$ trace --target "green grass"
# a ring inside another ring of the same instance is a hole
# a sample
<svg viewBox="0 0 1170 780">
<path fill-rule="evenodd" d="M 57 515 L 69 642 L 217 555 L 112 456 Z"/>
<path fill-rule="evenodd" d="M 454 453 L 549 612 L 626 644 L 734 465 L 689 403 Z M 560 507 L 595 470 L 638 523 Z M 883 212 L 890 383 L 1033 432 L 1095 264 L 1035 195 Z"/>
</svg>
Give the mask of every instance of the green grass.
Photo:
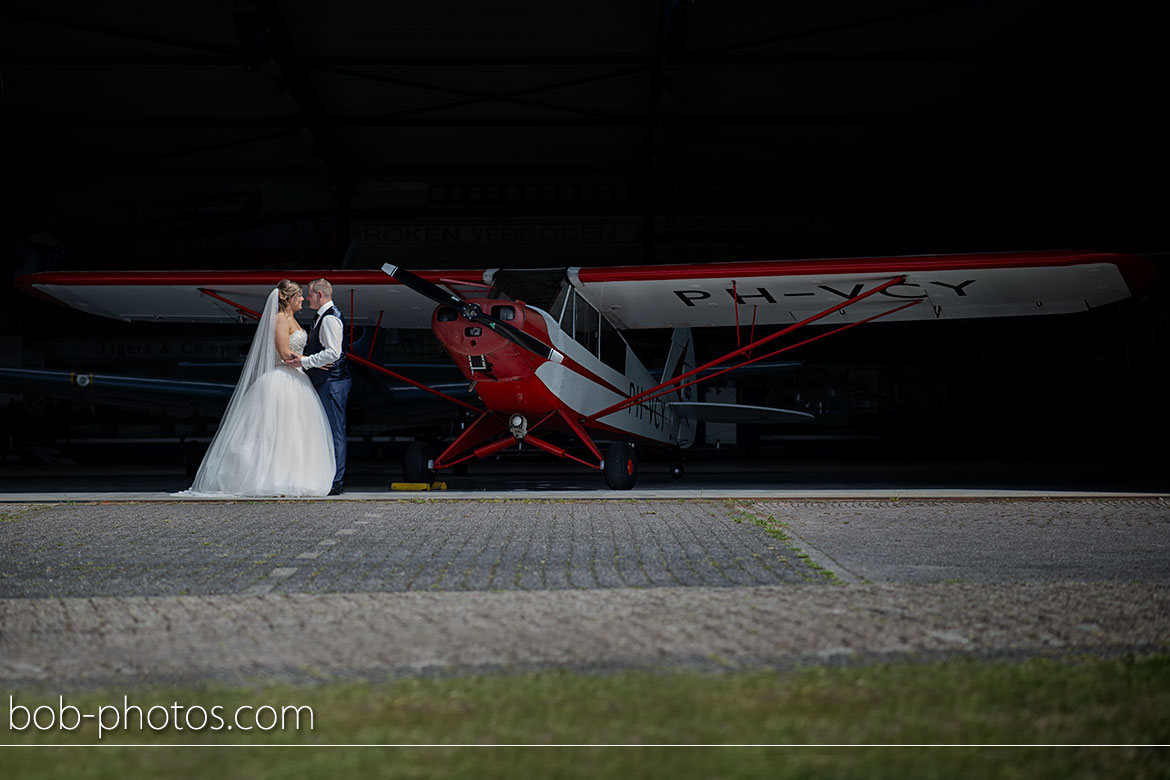
<svg viewBox="0 0 1170 780">
<path fill-rule="evenodd" d="M 731 511 L 731 519 L 737 523 L 747 522 L 763 529 L 765 533 L 781 542 L 795 554 L 808 567 L 826 581 L 833 584 L 843 584 L 842 580 L 833 572 L 825 568 L 810 557 L 807 552 L 797 546 L 788 533 L 789 527 L 786 522 L 778 521 L 771 515 L 765 518 L 755 514 L 746 508 L 729 501 L 728 505 Z"/>
<path fill-rule="evenodd" d="M 113 689 L 67 696 L 65 701 L 83 712 L 121 703 L 123 694 L 144 709 L 177 701 L 187 706 L 306 705 L 314 709 L 313 731 L 118 731 L 104 736 L 102 744 L 233 744 L 318 746 L 332 744 L 620 744 L 627 745 L 742 744 L 1162 744 L 1170 742 L 1170 656 L 1144 659 L 1002 662 L 959 661 L 718 674 L 625 671 L 611 674 L 541 673 L 296 686 Z M 62 750 L 8 747 L 0 750 L 0 777 L 118 778 L 162 774 L 182 776 L 322 778 L 357 772 L 399 777 L 763 777 L 1071 777 L 1160 778 L 1170 776 L 1170 753 L 1165 748 L 955 747 L 717 747 L 583 747 L 271 748 L 111 747 Z M 5 731 L 3 742 L 25 745 L 97 743 L 96 729 L 88 726 L 74 732 Z M 22 690 L 12 693 L 19 705 L 56 704 L 60 692 Z"/>
<path fill-rule="evenodd" d="M 6 523 L 19 522 L 32 516 L 36 513 L 42 511 L 47 508 L 47 505 L 33 506 L 23 505 L 16 509 L 9 507 L 0 510 L 0 523 Z"/>
</svg>

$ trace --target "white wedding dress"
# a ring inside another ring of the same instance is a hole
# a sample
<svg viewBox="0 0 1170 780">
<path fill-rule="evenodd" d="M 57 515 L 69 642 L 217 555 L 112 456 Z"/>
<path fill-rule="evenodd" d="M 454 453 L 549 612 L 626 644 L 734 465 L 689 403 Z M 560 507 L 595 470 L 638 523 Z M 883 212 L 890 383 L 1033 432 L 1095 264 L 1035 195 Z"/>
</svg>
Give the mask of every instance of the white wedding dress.
<svg viewBox="0 0 1170 780">
<path fill-rule="evenodd" d="M 323 496 L 329 493 L 336 468 L 331 431 L 318 396 L 310 380 L 302 370 L 286 366 L 280 361 L 275 349 L 275 295 L 273 291 L 236 390 L 190 489 L 176 495 L 187 497 L 258 496 Z M 290 333 L 289 348 L 302 355 L 307 339 L 304 329 Z"/>
</svg>

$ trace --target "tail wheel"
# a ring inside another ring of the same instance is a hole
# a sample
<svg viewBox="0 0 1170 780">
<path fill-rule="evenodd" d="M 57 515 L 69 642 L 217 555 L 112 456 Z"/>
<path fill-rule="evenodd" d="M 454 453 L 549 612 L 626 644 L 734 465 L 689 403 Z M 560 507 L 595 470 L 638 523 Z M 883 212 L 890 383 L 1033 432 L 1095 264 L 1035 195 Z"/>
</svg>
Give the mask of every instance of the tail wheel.
<svg viewBox="0 0 1170 780">
<path fill-rule="evenodd" d="M 636 456 L 633 445 L 625 442 L 615 442 L 608 448 L 604 464 L 604 473 L 607 484 L 611 490 L 628 490 L 633 487 L 637 479 L 638 468 Z"/>
<path fill-rule="evenodd" d="M 404 456 L 403 467 L 403 475 L 406 482 L 431 484 L 434 480 L 435 472 L 433 468 L 434 448 L 428 442 L 416 441 L 409 445 Z"/>
</svg>

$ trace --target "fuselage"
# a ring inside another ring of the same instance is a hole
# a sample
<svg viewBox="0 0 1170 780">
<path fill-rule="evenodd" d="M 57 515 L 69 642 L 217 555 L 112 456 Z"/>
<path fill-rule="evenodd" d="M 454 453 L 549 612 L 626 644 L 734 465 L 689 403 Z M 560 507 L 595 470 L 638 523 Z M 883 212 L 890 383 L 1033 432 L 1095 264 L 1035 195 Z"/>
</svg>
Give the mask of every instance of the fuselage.
<svg viewBox="0 0 1170 780">
<path fill-rule="evenodd" d="M 559 352 L 549 360 L 517 345 L 486 325 L 471 322 L 450 307 L 439 306 L 432 315 L 432 326 L 437 338 L 482 400 L 486 408 L 502 415 L 522 414 L 532 423 L 558 411 L 579 422 L 599 439 L 637 440 L 659 444 L 676 444 L 679 432 L 679 419 L 661 399 L 650 400 L 587 422 L 588 417 L 657 384 L 656 380 L 622 340 L 620 356 L 610 353 L 608 364 L 595 350 L 568 335 L 546 311 L 518 302 L 495 299 L 472 299 L 484 312 L 523 330 Z M 609 363 L 621 363 L 622 371 Z"/>
</svg>

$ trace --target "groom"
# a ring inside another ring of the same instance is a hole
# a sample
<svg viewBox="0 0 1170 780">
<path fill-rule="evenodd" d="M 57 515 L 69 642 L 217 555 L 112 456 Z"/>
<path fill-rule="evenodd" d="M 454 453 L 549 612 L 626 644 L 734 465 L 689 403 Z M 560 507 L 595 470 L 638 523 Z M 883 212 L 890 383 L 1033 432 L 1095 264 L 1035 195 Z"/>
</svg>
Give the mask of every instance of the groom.
<svg viewBox="0 0 1170 780">
<path fill-rule="evenodd" d="M 317 312 L 317 317 L 309 332 L 304 357 L 293 355 L 285 364 L 304 368 L 318 393 L 331 428 L 336 464 L 336 471 L 329 495 L 338 495 L 342 492 L 346 461 L 346 405 L 352 382 L 344 350 L 348 327 L 341 312 L 332 300 L 332 284 L 323 277 L 309 283 L 307 297 L 310 308 Z"/>
</svg>

